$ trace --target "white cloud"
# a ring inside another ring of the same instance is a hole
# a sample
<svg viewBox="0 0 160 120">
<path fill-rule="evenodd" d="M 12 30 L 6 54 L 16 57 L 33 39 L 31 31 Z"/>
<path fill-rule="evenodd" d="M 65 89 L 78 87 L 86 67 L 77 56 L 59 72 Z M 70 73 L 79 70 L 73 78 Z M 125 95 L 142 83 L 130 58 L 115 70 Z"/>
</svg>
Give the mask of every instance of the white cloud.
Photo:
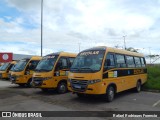
<svg viewBox="0 0 160 120">
<path fill-rule="evenodd" d="M 160 3 L 153 1 L 144 0 L 140 1 L 136 0 L 135 1 L 127 0 L 116 1 L 108 0 L 44 0 L 44 16 L 43 20 L 44 24 L 44 32 L 43 37 L 45 53 L 51 51 L 59 51 L 63 50 L 68 51 L 79 52 L 78 43 L 82 44 L 81 45 L 81 50 L 94 46 L 99 45 L 113 46 L 118 45 L 123 47 L 123 35 L 126 35 L 126 42 L 128 47 L 132 46 L 136 48 L 147 48 L 151 46 L 156 46 L 151 49 L 157 49 L 158 47 L 160 34 L 159 33 L 160 28 L 157 27 L 159 19 L 160 11 L 159 5 Z M 22 12 L 22 16 L 19 17 L 10 22 L 6 22 L 2 19 L 0 19 L 0 32 L 0 36 L 3 40 L 10 41 L 20 41 L 31 42 L 36 43 L 40 45 L 40 0 L 6 0 L 9 6 L 13 7 Z M 26 29 L 23 25 L 27 20 L 31 24 L 37 27 L 30 29 Z M 38 50 L 34 50 L 36 54 L 41 52 Z M 10 16 L 7 16 L 9 20 Z"/>
</svg>

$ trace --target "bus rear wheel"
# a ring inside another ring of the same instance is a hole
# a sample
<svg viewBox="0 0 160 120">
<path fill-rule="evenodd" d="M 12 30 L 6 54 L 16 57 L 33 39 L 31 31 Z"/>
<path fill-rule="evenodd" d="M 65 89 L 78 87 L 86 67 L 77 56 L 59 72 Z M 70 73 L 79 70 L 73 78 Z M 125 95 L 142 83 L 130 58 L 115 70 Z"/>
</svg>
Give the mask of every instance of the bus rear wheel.
<svg viewBox="0 0 160 120">
<path fill-rule="evenodd" d="M 60 82 L 58 85 L 57 89 L 58 93 L 63 94 L 67 92 L 67 84 L 64 82 Z"/>
<path fill-rule="evenodd" d="M 108 102 L 112 102 L 114 98 L 115 94 L 115 90 L 113 86 L 109 86 L 104 97 L 106 98 L 104 99 Z"/>
<path fill-rule="evenodd" d="M 141 90 L 141 83 L 142 82 L 138 81 L 137 80 L 136 89 L 135 88 L 136 92 L 140 92 Z"/>
</svg>

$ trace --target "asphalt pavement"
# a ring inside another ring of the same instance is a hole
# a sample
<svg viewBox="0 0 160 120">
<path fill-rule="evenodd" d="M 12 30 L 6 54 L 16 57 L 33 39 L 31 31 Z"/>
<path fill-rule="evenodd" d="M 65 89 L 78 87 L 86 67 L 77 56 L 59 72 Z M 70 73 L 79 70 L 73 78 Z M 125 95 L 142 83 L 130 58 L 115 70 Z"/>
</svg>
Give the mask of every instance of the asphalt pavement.
<svg viewBox="0 0 160 120">
<path fill-rule="evenodd" d="M 76 95 L 69 92 L 65 94 L 59 94 L 54 90 L 47 93 L 42 92 L 40 89 L 36 88 L 32 88 L 20 87 L 17 85 L 11 84 L 10 81 L 4 80 L 0 80 L 0 111 L 160 111 L 160 93 L 146 92 L 143 91 L 139 93 L 136 93 L 132 90 L 130 90 L 117 94 L 114 101 L 110 103 L 105 102 L 102 97 L 98 96 L 88 96 L 85 98 L 79 99 Z M 103 118 L 99 118 L 95 117 L 91 120 L 98 119 L 105 119 Z M 63 119 L 59 117 L 57 118 L 54 119 Z M 79 117 L 76 119 L 84 119 Z M 92 119 L 88 117 L 87 119 Z M 66 118 L 64 119 L 68 119 L 70 118 Z M 115 118 L 111 118 L 109 119 L 113 119 Z"/>
</svg>

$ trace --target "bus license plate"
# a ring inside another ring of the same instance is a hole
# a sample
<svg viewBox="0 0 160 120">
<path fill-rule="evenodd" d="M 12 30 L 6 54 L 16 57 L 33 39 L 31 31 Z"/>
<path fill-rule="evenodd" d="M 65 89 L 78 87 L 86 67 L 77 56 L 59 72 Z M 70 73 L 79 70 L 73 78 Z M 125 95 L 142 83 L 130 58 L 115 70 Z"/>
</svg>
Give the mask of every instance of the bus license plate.
<svg viewBox="0 0 160 120">
<path fill-rule="evenodd" d="M 79 85 L 74 85 L 75 88 L 80 89 L 81 89 L 81 86 Z"/>
</svg>

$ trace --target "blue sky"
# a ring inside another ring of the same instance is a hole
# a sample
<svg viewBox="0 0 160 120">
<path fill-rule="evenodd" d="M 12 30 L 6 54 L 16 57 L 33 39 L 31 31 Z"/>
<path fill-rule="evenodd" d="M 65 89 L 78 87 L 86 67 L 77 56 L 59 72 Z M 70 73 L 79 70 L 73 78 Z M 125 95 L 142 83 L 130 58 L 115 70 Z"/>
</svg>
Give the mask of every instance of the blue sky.
<svg viewBox="0 0 160 120">
<path fill-rule="evenodd" d="M 112 47 L 117 46 L 121 49 L 124 48 L 124 41 L 123 36 L 126 35 L 126 47 L 133 47 L 140 50 L 138 51 L 145 54 L 145 55 L 149 54 L 149 48 L 152 54 L 159 54 L 160 34 L 159 22 L 160 18 L 160 0 L 115 0 L 117 1 L 109 0 L 44 0 L 44 4 L 43 33 L 43 42 L 44 46 L 43 53 L 44 55 L 53 52 L 64 51 L 78 53 L 80 44 L 80 51 L 95 46 L 103 45 Z M 22 54 L 31 54 L 40 55 L 40 32 L 41 34 L 40 25 L 40 0 L 1 0 L 0 3 L 0 52 L 10 52 Z"/>
<path fill-rule="evenodd" d="M 7 19 L 6 20 L 6 16 L 10 17 L 15 18 L 22 15 L 16 8 L 11 7 L 7 5 L 6 1 L 2 0 L 1 0 L 0 5 L 1 6 L 0 13 L 0 17 L 4 19 L 6 22 L 10 22 L 12 19 L 11 20 Z"/>
</svg>

